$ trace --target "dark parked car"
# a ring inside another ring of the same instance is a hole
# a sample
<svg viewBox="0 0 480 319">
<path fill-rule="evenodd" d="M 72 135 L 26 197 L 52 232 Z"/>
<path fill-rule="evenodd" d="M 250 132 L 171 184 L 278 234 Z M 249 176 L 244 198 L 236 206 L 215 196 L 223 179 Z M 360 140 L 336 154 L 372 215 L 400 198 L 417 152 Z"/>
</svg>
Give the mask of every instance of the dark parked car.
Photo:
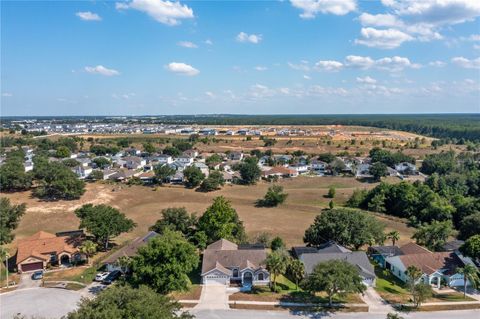
<svg viewBox="0 0 480 319">
<path fill-rule="evenodd" d="M 41 271 L 36 271 L 33 273 L 31 278 L 34 280 L 39 280 L 43 278 L 43 271 L 39 270 Z"/>
<path fill-rule="evenodd" d="M 121 274 L 122 274 L 120 270 L 113 270 L 102 282 L 103 284 L 108 285 L 110 284 L 121 276 Z"/>
</svg>

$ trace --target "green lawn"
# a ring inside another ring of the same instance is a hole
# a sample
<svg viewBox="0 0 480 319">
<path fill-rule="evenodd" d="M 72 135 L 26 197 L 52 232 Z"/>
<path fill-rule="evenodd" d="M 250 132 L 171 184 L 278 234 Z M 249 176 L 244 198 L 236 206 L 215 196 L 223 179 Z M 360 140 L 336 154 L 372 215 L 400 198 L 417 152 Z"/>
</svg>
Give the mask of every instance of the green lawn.
<svg viewBox="0 0 480 319">
<path fill-rule="evenodd" d="M 377 277 L 376 282 L 376 286 L 375 288 L 381 297 L 389 302 L 396 303 L 401 303 L 408 302 L 410 297 L 409 293 L 405 288 L 405 284 L 393 275 L 387 270 L 383 269 L 377 265 L 375 265 L 375 273 Z"/>
</svg>

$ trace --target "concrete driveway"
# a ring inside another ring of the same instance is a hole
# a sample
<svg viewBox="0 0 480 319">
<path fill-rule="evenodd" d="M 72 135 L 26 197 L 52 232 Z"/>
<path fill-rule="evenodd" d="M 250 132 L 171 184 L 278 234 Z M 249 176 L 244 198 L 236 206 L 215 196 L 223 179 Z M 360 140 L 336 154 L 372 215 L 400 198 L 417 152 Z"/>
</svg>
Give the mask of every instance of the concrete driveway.
<svg viewBox="0 0 480 319">
<path fill-rule="evenodd" d="M 22 273 L 20 279 L 17 289 L 34 288 L 40 287 L 42 280 L 33 280 L 32 278 L 32 274 L 34 273 Z"/>
<path fill-rule="evenodd" d="M 203 309 L 214 310 L 229 309 L 228 302 L 228 297 L 227 290 L 225 285 L 209 285 L 203 285 L 200 301 L 194 308 L 197 309 Z"/>
<path fill-rule="evenodd" d="M 10 319 L 19 314 L 29 317 L 52 318 L 60 318 L 76 308 L 81 296 L 79 292 L 62 289 L 48 288 L 26 288 L 6 293 L 0 294 L 0 318 L 5 319 Z"/>
</svg>

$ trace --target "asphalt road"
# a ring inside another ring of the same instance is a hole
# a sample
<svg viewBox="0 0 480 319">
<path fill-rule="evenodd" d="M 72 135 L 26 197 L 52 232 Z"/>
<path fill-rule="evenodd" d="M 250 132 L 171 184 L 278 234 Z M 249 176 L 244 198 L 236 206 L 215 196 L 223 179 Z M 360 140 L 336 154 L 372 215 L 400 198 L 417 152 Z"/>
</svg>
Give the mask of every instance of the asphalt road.
<svg viewBox="0 0 480 319">
<path fill-rule="evenodd" d="M 301 312 L 293 313 L 285 311 L 267 311 L 245 310 L 191 310 L 191 313 L 194 314 L 197 319 L 320 319 L 324 318 L 341 319 L 386 319 L 386 314 L 359 313 L 339 313 L 335 314 L 327 313 L 308 313 L 306 314 Z M 465 310 L 463 311 L 424 312 L 419 312 L 407 314 L 399 314 L 406 319 L 453 319 L 480 319 L 480 310 Z"/>
<path fill-rule="evenodd" d="M 23 315 L 29 318 L 33 316 L 41 318 L 59 318 L 71 311 L 75 309 L 77 304 L 81 297 L 80 293 L 63 289 L 47 288 L 28 288 L 0 294 L 0 319 L 10 319 L 19 314 Z"/>
</svg>

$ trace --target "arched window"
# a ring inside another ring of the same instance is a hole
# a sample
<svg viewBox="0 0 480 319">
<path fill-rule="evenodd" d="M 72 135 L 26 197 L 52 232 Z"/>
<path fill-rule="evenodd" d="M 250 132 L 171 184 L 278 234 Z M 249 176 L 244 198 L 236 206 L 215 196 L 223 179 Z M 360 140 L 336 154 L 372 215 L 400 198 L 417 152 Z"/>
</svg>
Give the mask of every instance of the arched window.
<svg viewBox="0 0 480 319">
<path fill-rule="evenodd" d="M 264 279 L 264 274 L 263 273 L 259 273 L 257 276 L 257 278 L 259 281 L 263 281 Z"/>
<path fill-rule="evenodd" d="M 234 277 L 238 277 L 238 269 L 234 268 L 236 269 L 233 269 L 232 276 Z"/>
</svg>

